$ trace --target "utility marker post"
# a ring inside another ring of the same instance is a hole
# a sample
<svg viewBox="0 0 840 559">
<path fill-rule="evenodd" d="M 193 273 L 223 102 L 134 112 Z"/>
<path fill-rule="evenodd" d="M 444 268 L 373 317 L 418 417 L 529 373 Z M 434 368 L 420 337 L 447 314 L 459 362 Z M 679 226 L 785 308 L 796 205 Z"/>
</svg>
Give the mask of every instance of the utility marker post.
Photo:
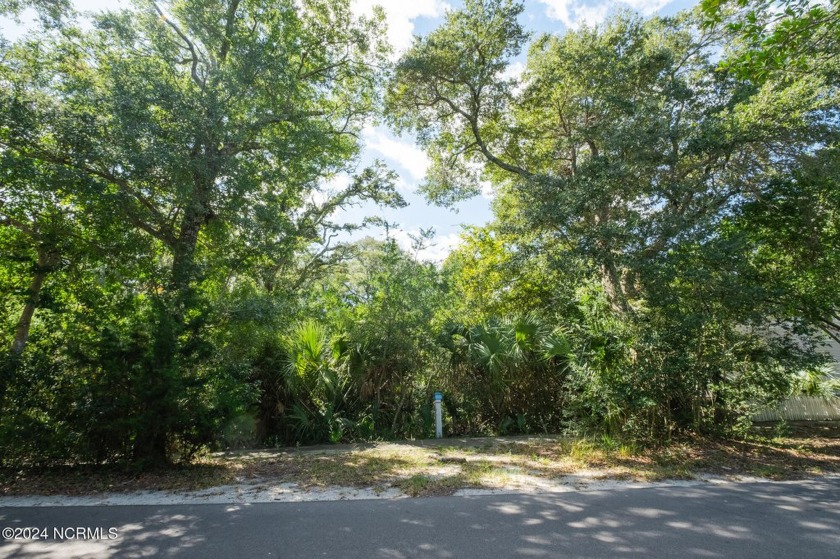
<svg viewBox="0 0 840 559">
<path fill-rule="evenodd" d="M 442 400 L 442 392 L 435 392 L 434 397 L 435 412 L 436 428 L 436 438 L 438 439 L 442 438 L 442 412 L 441 408 Z"/>
</svg>

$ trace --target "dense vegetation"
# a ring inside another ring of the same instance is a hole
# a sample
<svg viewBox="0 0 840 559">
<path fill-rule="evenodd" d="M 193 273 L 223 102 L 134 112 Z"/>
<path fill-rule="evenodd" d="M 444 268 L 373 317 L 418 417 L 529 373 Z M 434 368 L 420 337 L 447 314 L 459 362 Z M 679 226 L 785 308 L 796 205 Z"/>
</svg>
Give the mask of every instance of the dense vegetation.
<svg viewBox="0 0 840 559">
<path fill-rule="evenodd" d="M 706 3 L 701 10 L 663 19 L 621 15 L 598 27 L 533 38 L 517 21 L 522 5 L 506 0 L 470 0 L 391 64 L 381 14 L 354 19 L 347 0 L 186 0 L 142 3 L 84 21 L 61 2 L 1 2 L 7 14 L 31 4 L 40 11 L 42 30 L 0 46 L 0 457 L 1 463 L 130 462 L 146 467 L 189 458 L 201 449 L 229 444 L 287 444 L 431 435 L 431 393 L 444 390 L 448 432 L 463 434 L 600 430 L 644 440 L 661 440 L 679 432 L 731 433 L 748 425 L 750 413 L 812 383 L 821 363 L 820 336 L 840 337 L 840 159 L 837 108 L 840 29 L 836 4 Z M 347 234 L 377 221 L 346 224 L 334 219 L 335 211 L 362 202 L 401 207 L 394 174 L 381 163 L 359 168 L 361 127 L 378 119 L 414 133 L 433 161 L 421 190 L 443 206 L 479 193 L 484 180 L 495 188 L 494 222 L 464 230 L 462 243 L 440 267 L 416 259 L 430 235 L 416 237 L 413 252 L 400 249 L 394 239 L 340 242 Z M 527 48 L 527 65 L 520 77 L 504 78 L 509 61 Z M 344 171 L 355 177 L 343 190 L 326 191 L 323 184 Z"/>
</svg>

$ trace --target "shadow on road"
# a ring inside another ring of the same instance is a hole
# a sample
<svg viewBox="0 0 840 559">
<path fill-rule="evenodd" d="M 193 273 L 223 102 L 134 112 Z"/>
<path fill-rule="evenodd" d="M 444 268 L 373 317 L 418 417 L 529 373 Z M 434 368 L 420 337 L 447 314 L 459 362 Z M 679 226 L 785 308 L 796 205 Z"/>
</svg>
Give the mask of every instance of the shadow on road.
<svg viewBox="0 0 840 559">
<path fill-rule="evenodd" d="M 373 501 L 353 501 L 233 505 L 32 508 L 0 510 L 0 527 L 116 527 L 119 535 L 115 540 L 5 541 L 0 546 L 0 556 L 7 557 L 329 557 L 623 557 L 837 557 L 840 544 L 840 480 L 615 490 L 543 495 L 507 495 Z"/>
</svg>

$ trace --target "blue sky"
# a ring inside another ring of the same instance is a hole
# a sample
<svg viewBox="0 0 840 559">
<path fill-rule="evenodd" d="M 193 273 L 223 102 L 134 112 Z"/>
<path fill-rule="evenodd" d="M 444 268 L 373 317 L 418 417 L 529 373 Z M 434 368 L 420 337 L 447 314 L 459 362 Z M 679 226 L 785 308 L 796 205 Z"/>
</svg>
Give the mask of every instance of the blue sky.
<svg viewBox="0 0 840 559">
<path fill-rule="evenodd" d="M 432 246 L 419 254 L 422 259 L 439 262 L 456 246 L 463 225 L 480 225 L 490 221 L 492 192 L 489 188 L 480 196 L 456 206 L 455 211 L 429 205 L 416 191 L 424 176 L 429 161 L 410 136 L 397 137 L 386 128 L 369 126 L 363 132 L 365 147 L 360 163 L 361 168 L 379 158 L 399 174 L 398 185 L 409 206 L 399 210 L 383 210 L 369 206 L 349 208 L 336 219 L 358 221 L 367 215 L 378 215 L 399 226 L 391 233 L 404 248 L 409 248 L 409 234 L 416 234 L 420 228 L 434 227 L 437 234 Z M 609 0 L 526 0 L 522 21 L 526 28 L 536 33 L 562 33 L 585 24 L 598 24 L 617 10 L 629 8 L 644 15 L 669 15 L 696 4 L 698 0 L 627 0 L 620 2 Z M 389 28 L 388 36 L 397 54 L 409 46 L 414 35 L 424 35 L 442 23 L 446 12 L 463 4 L 456 0 L 352 0 L 355 12 L 367 13 L 376 4 L 385 8 Z M 114 7 L 119 4 L 113 0 L 74 0 L 78 9 L 96 11 Z M 9 40 L 24 32 L 24 27 L 9 20 L 0 19 L 0 32 Z M 340 187 L 347 177 L 334 177 L 324 185 L 326 189 Z M 384 230 L 372 229 L 354 236 L 372 235 L 377 238 L 384 238 Z M 524 62 L 524 56 L 511 61 L 511 71 L 520 70 Z"/>
</svg>

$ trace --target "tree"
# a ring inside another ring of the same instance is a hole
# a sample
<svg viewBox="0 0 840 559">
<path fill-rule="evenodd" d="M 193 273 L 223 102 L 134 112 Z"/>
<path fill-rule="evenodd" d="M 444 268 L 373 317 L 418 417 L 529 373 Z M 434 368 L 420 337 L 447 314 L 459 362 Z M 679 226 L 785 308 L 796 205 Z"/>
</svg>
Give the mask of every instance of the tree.
<svg viewBox="0 0 840 559">
<path fill-rule="evenodd" d="M 55 26 L 60 25 L 62 19 L 72 12 L 71 2 L 68 0 L 0 0 L 0 14 L 8 17 L 17 18 L 24 9 L 29 8 L 33 8 L 38 15 L 42 23 L 46 26 Z"/>
<path fill-rule="evenodd" d="M 828 65 L 836 84 L 837 72 L 837 54 L 840 39 L 839 12 L 840 5 L 836 2 L 815 2 L 811 0 L 785 0 L 779 1 L 757 0 L 705 0 L 701 3 L 706 27 L 725 26 L 738 45 L 723 62 L 726 67 L 734 70 L 744 77 L 760 82 L 779 74 L 791 76 L 806 75 Z"/>
<path fill-rule="evenodd" d="M 779 319 L 779 301 L 768 295 L 781 284 L 765 274 L 761 283 L 741 268 L 752 250 L 744 236 L 730 237 L 725 225 L 731 217 L 771 195 L 776 178 L 792 177 L 817 146 L 834 144 L 836 136 L 834 97 L 822 75 L 770 76 L 759 83 L 719 69 L 711 55 L 726 37 L 715 29 L 703 29 L 696 13 L 644 21 L 623 13 L 599 27 L 539 37 L 531 43 L 525 73 L 516 81 L 500 79 L 510 59 L 523 48 L 527 37 L 516 20 L 522 8 L 504 0 L 473 1 L 448 16 L 444 26 L 416 42 L 399 62 L 388 93 L 395 126 L 417 130 L 433 161 L 425 186 L 430 198 L 445 204 L 476 192 L 478 178 L 492 179 L 501 195 L 494 205 L 496 233 L 513 239 L 517 252 L 543 246 L 550 254 L 555 273 L 568 269 L 581 290 L 565 289 L 565 303 L 555 307 L 556 319 L 568 323 L 576 341 L 569 386 L 576 393 L 577 415 L 601 418 L 602 424 L 646 436 L 669 432 L 675 426 L 730 425 L 753 405 L 783 396 L 790 370 L 808 361 L 788 340 L 768 335 L 767 324 Z M 585 300 L 599 301 L 599 295 L 585 292 L 596 277 L 610 310 L 592 312 Z"/>
<path fill-rule="evenodd" d="M 468 2 L 464 11 L 449 15 L 446 25 L 415 44 L 400 60 L 390 92 L 396 125 L 417 129 L 434 162 L 425 187 L 434 199 L 446 201 L 474 193 L 476 184 L 450 178 L 474 164 L 484 165 L 484 173 L 505 186 L 503 201 L 526 231 L 541 231 L 594 264 L 613 307 L 623 312 L 631 312 L 630 300 L 643 297 L 646 267 L 688 237 L 701 239 L 710 234 L 720 216 L 761 188 L 767 165 L 779 170 L 795 165 L 796 155 L 826 137 L 815 123 L 825 115 L 826 105 L 819 102 L 819 84 L 803 81 L 780 97 L 717 73 L 709 57 L 715 34 L 698 34 L 688 15 L 675 20 L 642 21 L 623 15 L 599 29 L 584 29 L 561 36 L 544 35 L 532 44 L 520 92 L 500 77 L 509 57 L 522 47 L 525 36 L 515 19 L 521 8 L 507 1 Z"/>
<path fill-rule="evenodd" d="M 347 189 L 316 204 L 309 195 L 336 173 L 354 171 L 359 150 L 358 131 L 375 113 L 387 50 L 382 38 L 381 11 L 371 19 L 353 19 L 348 2 L 308 1 L 304 2 L 208 1 L 138 4 L 134 10 L 107 13 L 96 18 L 91 32 L 66 25 L 30 47 L 39 56 L 5 59 L 5 65 L 27 67 L 11 88 L 20 104 L 41 103 L 39 117 L 49 132 L 37 137 L 9 122 L 0 147 L 8 156 L 70 170 L 106 186 L 98 195 L 110 203 L 126 223 L 154 239 L 161 252 L 162 273 L 149 295 L 155 302 L 157 324 L 151 368 L 144 391 L 147 403 L 134 446 L 134 458 L 158 464 L 167 458 L 170 426 L 159 419 L 170 417 L 178 405 L 179 377 L 188 366 L 189 340 L 199 335 L 207 313 L 202 310 L 200 286 L 214 268 L 212 247 L 231 242 L 246 247 L 258 228 L 268 229 L 264 240 L 289 248 L 274 251 L 278 258 L 294 258 L 295 251 L 328 236 L 330 212 L 357 199 L 399 204 L 390 176 L 381 166 L 362 171 Z"/>
<path fill-rule="evenodd" d="M 367 238 L 355 244 L 356 256 L 329 277 L 325 293 L 329 300 L 315 299 L 316 308 L 329 308 L 325 318 L 344 334 L 350 350 L 350 370 L 363 401 L 371 406 L 373 427 L 379 434 L 423 435 L 423 431 L 413 423 L 419 408 L 428 404 L 436 355 L 434 339 L 434 317 L 442 303 L 443 289 L 438 270 L 431 264 L 417 261 L 399 247 L 392 237 L 383 242 Z M 414 244 L 416 250 L 431 236 L 428 231 L 424 237 L 418 235 Z"/>
<path fill-rule="evenodd" d="M 477 324 L 495 317 L 508 317 L 540 312 L 544 309 L 557 305 L 570 298 L 569 291 L 574 289 L 575 274 L 561 273 L 562 265 L 551 260 L 557 252 L 556 247 L 547 246 L 541 243 L 539 238 L 527 238 L 522 235 L 506 233 L 493 226 L 480 228 L 474 227 L 467 228 L 461 235 L 462 242 L 447 258 L 443 266 L 444 276 L 449 282 L 449 303 L 446 308 L 452 319 L 469 324 Z"/>
<path fill-rule="evenodd" d="M 772 286 L 770 297 L 780 306 L 776 314 L 802 326 L 816 327 L 836 340 L 840 334 L 840 303 L 835 296 L 837 292 L 836 231 L 839 224 L 836 169 L 838 140 L 835 120 L 838 103 L 838 50 L 840 39 L 840 15 L 838 2 L 820 3 L 804 0 L 787 0 L 780 2 L 739 0 L 735 1 L 705 0 L 702 5 L 706 28 L 722 27 L 733 45 L 720 63 L 721 67 L 757 84 L 771 82 L 777 90 L 789 89 L 792 95 L 802 94 L 797 85 L 806 79 L 821 84 L 821 102 L 828 110 L 818 125 L 830 129 L 832 133 L 801 160 L 791 173 L 773 177 L 761 195 L 743 206 L 733 222 L 732 231 L 746 235 L 755 247 L 749 258 L 753 273 L 763 284 Z"/>
<path fill-rule="evenodd" d="M 15 357 L 22 354 L 26 345 L 35 312 L 38 307 L 45 281 L 50 274 L 58 269 L 61 263 L 63 237 L 65 241 L 71 226 L 57 204 L 47 196 L 34 200 L 28 200 L 30 204 L 14 207 L 15 197 L 9 195 L 10 187 L 0 187 L 0 206 L 2 210 L 0 224 L 5 230 L 2 236 L 7 260 L 29 261 L 31 268 L 28 285 L 24 291 L 23 306 L 16 324 L 10 351 Z M 26 182 L 28 187 L 45 179 L 32 175 L 28 176 Z"/>
</svg>

